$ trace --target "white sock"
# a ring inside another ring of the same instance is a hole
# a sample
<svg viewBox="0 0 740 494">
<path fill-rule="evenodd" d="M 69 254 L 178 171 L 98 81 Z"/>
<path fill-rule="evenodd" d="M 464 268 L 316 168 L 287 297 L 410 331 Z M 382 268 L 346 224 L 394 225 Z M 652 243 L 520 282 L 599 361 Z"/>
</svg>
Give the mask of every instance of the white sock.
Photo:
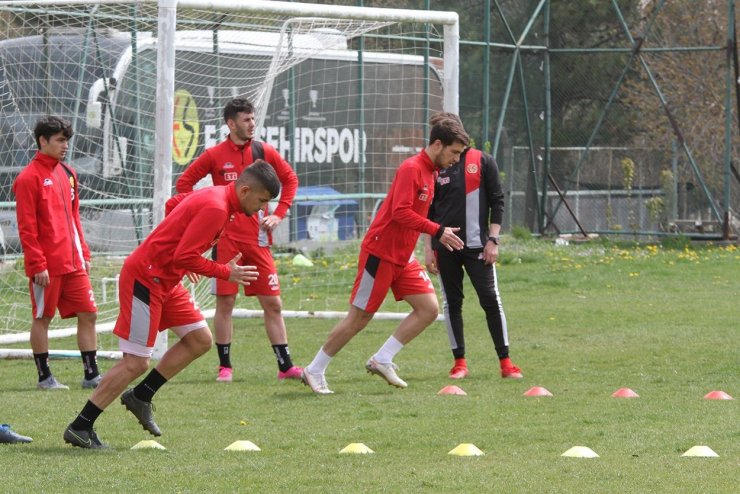
<svg viewBox="0 0 740 494">
<path fill-rule="evenodd" d="M 318 352 L 311 363 L 306 367 L 307 371 L 312 374 L 324 374 L 328 366 L 332 359 L 332 357 L 325 353 L 322 347 Z"/>
<path fill-rule="evenodd" d="M 405 346 L 393 336 L 390 336 L 378 351 L 373 357 L 377 362 L 383 364 L 387 364 L 392 362 L 393 357 Z"/>
</svg>

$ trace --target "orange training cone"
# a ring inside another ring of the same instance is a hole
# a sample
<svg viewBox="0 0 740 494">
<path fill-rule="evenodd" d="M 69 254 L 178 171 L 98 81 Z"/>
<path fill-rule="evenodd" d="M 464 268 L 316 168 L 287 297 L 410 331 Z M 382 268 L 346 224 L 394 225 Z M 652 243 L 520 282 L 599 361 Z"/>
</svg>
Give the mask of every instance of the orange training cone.
<svg viewBox="0 0 740 494">
<path fill-rule="evenodd" d="M 459 387 L 455 385 L 449 385 L 444 387 L 436 394 L 441 395 L 467 395 L 467 394 L 464 390 Z"/>
<path fill-rule="evenodd" d="M 522 396 L 537 397 L 549 397 L 554 396 L 547 389 L 543 387 L 535 386 L 526 391 Z"/>
<path fill-rule="evenodd" d="M 704 396 L 704 399 L 719 400 L 733 400 L 733 397 L 726 393 L 727 392 L 716 390 L 718 391 L 713 391 L 709 393 Z"/>
<path fill-rule="evenodd" d="M 621 398 L 638 398 L 639 396 L 636 392 L 629 388 L 620 388 L 611 395 L 612 397 Z"/>
</svg>

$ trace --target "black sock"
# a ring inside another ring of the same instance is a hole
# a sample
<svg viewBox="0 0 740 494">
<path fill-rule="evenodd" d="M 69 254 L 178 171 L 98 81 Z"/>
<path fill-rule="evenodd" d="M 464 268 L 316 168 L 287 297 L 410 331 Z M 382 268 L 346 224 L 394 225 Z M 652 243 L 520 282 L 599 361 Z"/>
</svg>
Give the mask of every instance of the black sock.
<svg viewBox="0 0 740 494">
<path fill-rule="evenodd" d="M 94 378 L 99 375 L 99 373 L 96 356 L 96 350 L 91 351 L 81 351 L 81 355 L 83 364 L 84 372 L 84 379 L 89 380 Z"/>
<path fill-rule="evenodd" d="M 281 372 L 285 372 L 294 366 L 292 362 L 287 344 L 282 344 L 280 345 L 272 345 L 272 348 L 275 354 L 278 365 Z"/>
<path fill-rule="evenodd" d="M 83 409 L 77 417 L 71 424 L 71 428 L 75 430 L 83 430 L 92 429 L 94 423 L 99 416 L 104 411 L 99 408 L 90 401 L 88 400 Z"/>
<path fill-rule="evenodd" d="M 34 354 L 34 359 L 37 369 L 39 378 L 38 381 L 40 382 L 46 379 L 51 376 L 51 372 L 49 366 L 49 353 L 47 352 L 42 353 Z"/>
<path fill-rule="evenodd" d="M 505 346 L 501 347 L 497 347 L 496 350 L 497 355 L 500 361 L 501 360 L 502 360 L 509 357 L 509 348 L 508 346 Z"/>
<path fill-rule="evenodd" d="M 220 344 L 216 343 L 219 358 L 220 366 L 225 367 L 231 368 L 232 366 L 230 360 L 230 349 L 231 345 L 230 343 L 226 344 Z"/>
<path fill-rule="evenodd" d="M 155 368 L 148 374 L 146 378 L 133 389 L 134 395 L 137 399 L 147 402 L 151 402 L 153 396 L 161 386 L 165 384 L 167 381 Z"/>
</svg>

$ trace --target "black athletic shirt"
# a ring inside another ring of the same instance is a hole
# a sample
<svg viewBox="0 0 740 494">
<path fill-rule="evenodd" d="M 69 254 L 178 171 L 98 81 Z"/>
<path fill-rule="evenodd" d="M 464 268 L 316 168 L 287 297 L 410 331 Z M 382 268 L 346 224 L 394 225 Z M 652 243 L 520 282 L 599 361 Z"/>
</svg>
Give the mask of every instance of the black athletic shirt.
<svg viewBox="0 0 740 494">
<path fill-rule="evenodd" d="M 439 172 L 435 185 L 434 199 L 429 211 L 429 219 L 446 227 L 459 227 L 457 234 L 465 243 L 465 249 L 482 249 L 488 239 L 489 224 L 501 224 L 504 207 L 504 198 L 499 177 L 499 172 L 494 159 L 491 155 L 470 148 L 461 155 L 461 159 L 454 165 Z M 432 245 L 435 249 L 440 247 L 439 241 L 433 238 Z"/>
</svg>

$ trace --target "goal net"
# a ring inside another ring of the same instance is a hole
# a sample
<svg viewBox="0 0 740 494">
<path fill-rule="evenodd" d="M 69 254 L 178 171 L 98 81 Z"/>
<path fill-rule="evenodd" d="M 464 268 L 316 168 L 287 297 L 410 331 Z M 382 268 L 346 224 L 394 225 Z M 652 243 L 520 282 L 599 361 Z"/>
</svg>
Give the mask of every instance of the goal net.
<svg viewBox="0 0 740 494">
<path fill-rule="evenodd" d="M 177 177 L 203 150 L 221 141 L 229 133 L 221 117 L 224 104 L 235 96 L 253 100 L 258 111 L 259 139 L 276 147 L 299 174 L 300 188 L 289 215 L 275 233 L 273 250 L 278 266 L 286 315 L 345 311 L 355 270 L 358 244 L 384 197 L 398 164 L 425 146 L 429 114 L 442 109 L 457 111 L 457 17 L 455 13 L 347 7 L 252 0 L 37 1 L 0 1 L 0 226 L 2 230 L 0 277 L 0 344 L 27 340 L 31 313 L 11 183 L 37 150 L 31 130 L 40 115 L 60 114 L 72 123 L 75 133 L 66 160 L 79 172 L 82 225 L 93 254 L 92 280 L 99 312 L 99 329 L 110 330 L 117 314 L 117 275 L 124 258 L 141 242 L 163 216 L 162 207 Z M 214 305 L 208 281 L 190 287 L 207 315 Z M 235 315 L 252 315 L 259 308 L 255 300 L 239 297 Z M 51 328 L 61 331 L 75 324 L 55 318 Z M 406 309 L 389 301 L 382 310 L 398 311 Z M 101 347 L 115 346 L 110 337 L 101 339 Z"/>
</svg>

